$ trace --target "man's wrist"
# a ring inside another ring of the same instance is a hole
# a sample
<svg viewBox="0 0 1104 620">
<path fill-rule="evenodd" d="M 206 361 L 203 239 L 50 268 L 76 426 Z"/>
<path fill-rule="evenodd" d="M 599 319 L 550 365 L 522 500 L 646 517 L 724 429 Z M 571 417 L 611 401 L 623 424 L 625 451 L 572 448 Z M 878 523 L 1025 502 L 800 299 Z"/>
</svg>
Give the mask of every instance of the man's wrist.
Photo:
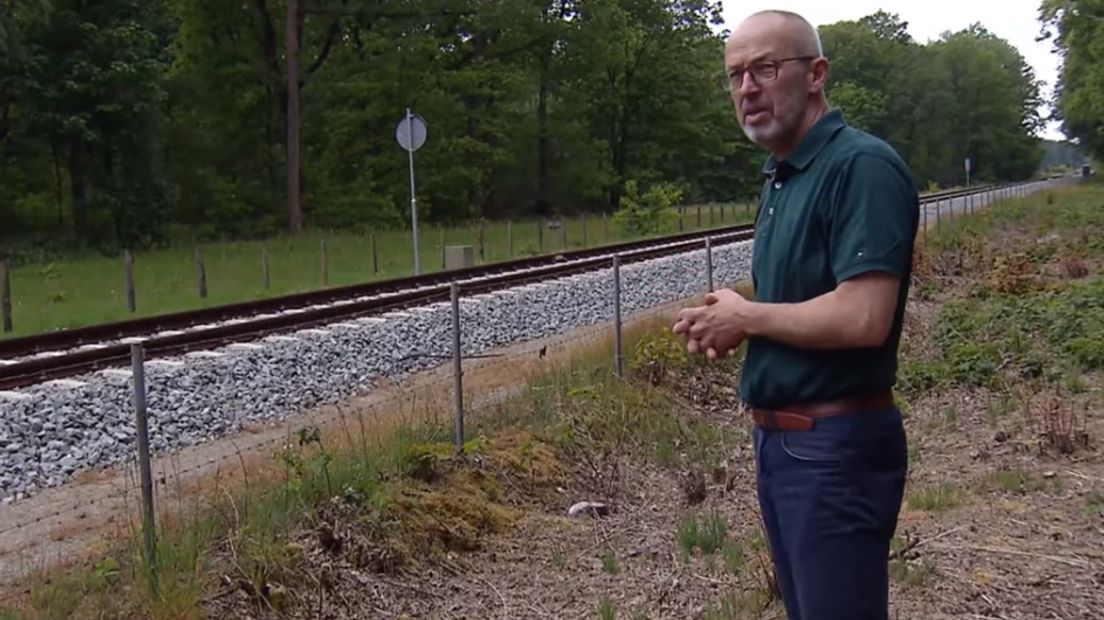
<svg viewBox="0 0 1104 620">
<path fill-rule="evenodd" d="M 763 336 L 767 328 L 766 324 L 769 319 L 769 315 L 766 311 L 766 304 L 759 302 L 749 302 L 744 319 L 744 331 L 749 336 L 759 337 Z"/>
</svg>

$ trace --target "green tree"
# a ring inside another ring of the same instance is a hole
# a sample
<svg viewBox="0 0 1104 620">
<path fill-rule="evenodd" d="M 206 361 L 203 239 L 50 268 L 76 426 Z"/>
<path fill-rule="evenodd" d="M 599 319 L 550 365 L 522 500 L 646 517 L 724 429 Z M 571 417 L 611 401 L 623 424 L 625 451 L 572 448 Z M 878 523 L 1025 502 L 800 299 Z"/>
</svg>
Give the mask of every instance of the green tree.
<svg viewBox="0 0 1104 620">
<path fill-rule="evenodd" d="M 1056 86 L 1055 117 L 1060 120 L 1067 135 L 1075 137 L 1084 149 L 1098 158 L 1104 158 L 1104 0 L 1044 0 L 1039 8 L 1042 25 L 1042 39 L 1052 39 L 1055 51 L 1062 57 L 1060 76 Z"/>
<path fill-rule="evenodd" d="M 1004 181 L 1032 176 L 1042 155 L 1037 135 L 1041 125 L 1039 84 L 1028 64 L 1015 48 L 977 24 L 956 33 L 945 33 L 938 41 L 925 45 L 916 44 L 907 33 L 907 25 L 894 14 L 879 12 L 856 21 L 839 22 L 820 28 L 825 51 L 833 65 L 827 92 L 830 102 L 842 109 L 853 124 L 889 141 L 909 163 L 918 186 L 959 184 L 965 181 L 964 158 L 971 157 L 976 179 Z"/>
<path fill-rule="evenodd" d="M 162 87 L 165 71 L 168 24 L 162 3 L 156 1 L 117 0 L 89 3 L 72 0 L 55 0 L 45 19 L 31 20 L 25 35 L 26 57 L 15 96 L 22 111 L 16 130 L 25 141 L 48 147 L 55 157 L 66 161 L 74 232 L 80 241 L 87 241 L 90 233 L 126 244 L 141 244 L 156 235 L 161 206 L 165 203 L 157 169 L 157 137 L 165 93 Z"/>
</svg>

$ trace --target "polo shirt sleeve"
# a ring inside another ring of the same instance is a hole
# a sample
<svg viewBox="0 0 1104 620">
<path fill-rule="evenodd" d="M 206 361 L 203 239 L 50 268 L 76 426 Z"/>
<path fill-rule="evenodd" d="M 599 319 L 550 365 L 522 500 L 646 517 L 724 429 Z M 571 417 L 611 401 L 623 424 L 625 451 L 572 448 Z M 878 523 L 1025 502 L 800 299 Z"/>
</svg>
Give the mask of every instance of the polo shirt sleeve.
<svg viewBox="0 0 1104 620">
<path fill-rule="evenodd" d="M 910 264 L 918 217 L 918 201 L 911 179 L 897 166 L 884 156 L 864 153 L 855 156 L 844 166 L 833 202 L 829 224 L 830 244 L 829 259 L 832 272 L 838 283 L 865 273 L 879 271 L 904 277 Z"/>
</svg>

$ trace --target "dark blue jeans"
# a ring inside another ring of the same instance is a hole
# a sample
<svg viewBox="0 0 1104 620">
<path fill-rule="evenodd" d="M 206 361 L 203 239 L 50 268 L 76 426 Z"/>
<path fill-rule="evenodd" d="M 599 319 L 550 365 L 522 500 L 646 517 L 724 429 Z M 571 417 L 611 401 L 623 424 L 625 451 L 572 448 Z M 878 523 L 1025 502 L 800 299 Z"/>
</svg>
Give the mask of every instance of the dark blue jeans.
<svg viewBox="0 0 1104 620">
<path fill-rule="evenodd" d="M 886 620 L 888 616 L 888 551 L 896 527 L 907 471 L 907 444 L 900 411 L 895 408 L 820 419 L 811 431 L 785 431 L 754 428 L 759 501 L 779 585 L 789 620 Z"/>
</svg>

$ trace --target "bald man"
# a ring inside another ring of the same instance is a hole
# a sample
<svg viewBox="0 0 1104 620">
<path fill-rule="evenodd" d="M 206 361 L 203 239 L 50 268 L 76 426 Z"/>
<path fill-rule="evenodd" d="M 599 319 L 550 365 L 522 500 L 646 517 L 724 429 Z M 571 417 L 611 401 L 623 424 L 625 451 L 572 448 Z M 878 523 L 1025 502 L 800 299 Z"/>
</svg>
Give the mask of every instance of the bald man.
<svg viewBox="0 0 1104 620">
<path fill-rule="evenodd" d="M 735 112 L 748 138 L 769 152 L 763 171 L 766 178 L 757 215 L 752 264 L 754 302 L 727 288 L 709 294 L 703 306 L 683 309 L 673 330 L 686 338 L 688 350 L 714 358 L 729 355 L 747 341 L 739 391 L 754 426 L 758 497 L 782 596 L 790 620 L 868 620 L 888 617 L 888 551 L 897 523 L 907 468 L 907 445 L 901 414 L 893 399 L 899 340 L 912 267 L 912 251 L 918 223 L 918 197 L 907 166 L 886 142 L 847 125 L 840 110 L 829 108 L 824 91 L 829 71 L 816 30 L 804 18 L 788 12 L 771 11 L 754 14 L 739 25 L 725 45 L 725 60 Z"/>
</svg>

